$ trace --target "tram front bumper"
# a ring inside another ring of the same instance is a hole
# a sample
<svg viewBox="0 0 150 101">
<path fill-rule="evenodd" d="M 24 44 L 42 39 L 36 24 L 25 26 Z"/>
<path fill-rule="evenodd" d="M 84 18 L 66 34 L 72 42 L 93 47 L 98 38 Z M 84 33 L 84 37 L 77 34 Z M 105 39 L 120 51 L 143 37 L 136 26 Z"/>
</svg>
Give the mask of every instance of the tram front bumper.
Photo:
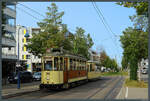
<svg viewBox="0 0 150 101">
<path fill-rule="evenodd" d="M 40 84 L 40 89 L 45 89 L 43 88 L 50 89 L 60 88 L 64 85 L 62 84 Z"/>
</svg>

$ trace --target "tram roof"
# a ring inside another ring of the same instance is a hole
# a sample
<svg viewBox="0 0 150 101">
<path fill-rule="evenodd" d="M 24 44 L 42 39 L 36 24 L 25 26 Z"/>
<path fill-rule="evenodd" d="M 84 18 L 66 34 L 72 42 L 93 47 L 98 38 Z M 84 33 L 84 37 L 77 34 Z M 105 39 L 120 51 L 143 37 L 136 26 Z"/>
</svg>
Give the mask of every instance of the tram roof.
<svg viewBox="0 0 150 101">
<path fill-rule="evenodd" d="M 57 56 L 55 57 L 59 56 L 72 58 L 76 59 L 80 59 L 86 61 L 87 61 L 87 59 L 81 56 L 72 54 L 65 53 L 57 52 L 53 52 L 49 53 L 46 53 L 44 56 L 44 57 L 49 56 Z"/>
</svg>

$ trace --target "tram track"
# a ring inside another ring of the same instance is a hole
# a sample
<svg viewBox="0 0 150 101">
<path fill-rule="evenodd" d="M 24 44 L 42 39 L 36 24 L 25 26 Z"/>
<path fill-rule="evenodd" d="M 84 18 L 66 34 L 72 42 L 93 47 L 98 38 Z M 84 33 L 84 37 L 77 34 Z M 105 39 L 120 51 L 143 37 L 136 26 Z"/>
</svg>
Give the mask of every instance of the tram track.
<svg viewBox="0 0 150 101">
<path fill-rule="evenodd" d="M 118 94 L 114 92 L 117 91 L 115 89 L 121 88 L 118 86 L 121 86 L 124 80 L 123 76 L 122 75 L 116 83 L 110 91 L 109 89 L 109 92 L 105 95 L 104 99 L 112 99 L 115 93 L 116 94 Z M 116 95 L 115 94 L 115 96 L 116 96 Z"/>
<path fill-rule="evenodd" d="M 108 85 L 113 81 L 115 81 L 119 78 L 115 77 L 106 83 L 95 92 L 89 96 L 88 95 L 87 99 L 91 99 L 92 98 L 98 93 L 105 89 L 107 89 L 105 88 L 109 86 Z"/>
<path fill-rule="evenodd" d="M 114 96 L 114 94 L 112 93 L 117 92 L 114 90 L 118 89 L 118 85 L 119 87 L 122 83 L 121 82 L 121 78 L 123 81 L 122 77 L 102 77 L 101 80 L 98 80 L 93 82 L 89 82 L 85 84 L 82 85 L 82 84 L 79 86 L 73 87 L 67 90 L 61 90 L 57 91 L 49 90 L 42 91 L 38 90 L 34 92 L 25 94 L 23 95 L 21 95 L 14 97 L 11 98 L 13 99 L 57 99 L 55 98 L 60 99 L 61 99 L 63 98 L 61 97 L 65 97 L 62 99 L 69 99 L 71 98 L 75 99 L 79 98 L 84 99 L 96 99 L 94 98 L 103 99 L 108 99 Z M 10 98 L 8 98 L 8 99 L 12 99 Z"/>
</svg>

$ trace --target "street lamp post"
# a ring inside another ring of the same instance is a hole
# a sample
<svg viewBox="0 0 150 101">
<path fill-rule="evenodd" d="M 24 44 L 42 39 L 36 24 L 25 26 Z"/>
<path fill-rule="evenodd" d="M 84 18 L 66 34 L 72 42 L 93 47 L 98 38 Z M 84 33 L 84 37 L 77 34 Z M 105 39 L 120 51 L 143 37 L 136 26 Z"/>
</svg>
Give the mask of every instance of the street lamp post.
<svg viewBox="0 0 150 101">
<path fill-rule="evenodd" d="M 20 42 L 19 37 L 19 32 L 21 28 L 22 27 L 19 27 L 18 32 L 18 67 L 20 65 L 19 60 L 19 55 L 20 57 L 19 52 L 20 54 L 19 49 L 19 40 Z M 17 88 L 20 89 L 20 70 L 18 70 L 18 77 L 17 84 Z"/>
</svg>

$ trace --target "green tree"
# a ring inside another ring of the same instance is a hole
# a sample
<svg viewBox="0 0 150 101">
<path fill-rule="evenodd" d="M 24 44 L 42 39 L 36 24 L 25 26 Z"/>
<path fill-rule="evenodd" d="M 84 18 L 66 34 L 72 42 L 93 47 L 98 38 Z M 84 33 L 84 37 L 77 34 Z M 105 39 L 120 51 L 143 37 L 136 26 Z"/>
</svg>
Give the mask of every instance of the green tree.
<svg viewBox="0 0 150 101">
<path fill-rule="evenodd" d="M 71 47 L 71 42 L 70 42 L 68 37 L 66 37 L 66 34 L 68 30 L 67 31 L 67 26 L 63 24 L 62 23 L 62 17 L 64 14 L 64 12 L 58 12 L 58 8 L 54 2 L 53 4 L 52 2 L 51 7 L 46 8 L 48 9 L 48 12 L 46 12 L 46 18 L 42 20 L 44 21 L 38 22 L 38 26 L 39 26 L 41 30 L 39 34 L 34 34 L 33 32 L 33 36 L 30 40 L 29 45 L 28 43 L 27 47 L 29 51 L 30 52 L 37 56 L 40 56 L 41 57 L 44 53 L 45 55 L 46 49 L 51 48 L 56 48 L 63 47 L 65 49 L 70 50 L 72 46 Z"/>
<path fill-rule="evenodd" d="M 137 74 L 138 64 L 141 60 L 143 58 L 147 58 L 148 56 L 148 33 L 141 30 L 138 30 L 130 27 L 128 28 L 124 31 L 123 30 L 123 34 L 120 38 L 121 44 L 122 42 L 122 47 L 124 50 L 123 55 L 124 53 L 124 56 L 127 60 L 128 64 L 129 62 L 130 68 L 130 79 L 135 80 L 137 80 Z"/>
<path fill-rule="evenodd" d="M 100 52 L 100 66 L 105 66 L 105 59 L 107 58 L 107 54 L 106 54 L 105 50 L 104 50 Z"/>
<path fill-rule="evenodd" d="M 137 15 L 130 16 L 131 21 L 134 23 L 134 28 L 128 27 L 123 33 L 123 35 L 120 40 L 122 44 L 123 50 L 124 48 L 124 52 L 123 54 L 126 61 L 122 63 L 128 63 L 130 68 L 130 79 L 135 80 L 137 80 L 137 72 L 138 64 L 141 60 L 143 58 L 147 58 L 148 50 L 148 2 L 118 2 L 117 4 L 121 5 L 125 7 L 137 9 L 136 10 Z"/>
<path fill-rule="evenodd" d="M 122 66 L 122 69 L 127 69 L 128 67 L 128 61 L 124 55 L 121 62 Z"/>
<path fill-rule="evenodd" d="M 115 59 L 111 59 L 106 53 L 104 50 L 100 52 L 100 66 L 105 66 L 103 67 L 110 68 L 111 70 L 115 70 L 118 71 L 118 65 L 116 60 Z"/>
<path fill-rule="evenodd" d="M 148 2 L 127 2 L 123 1 L 125 2 L 120 2 L 116 3 L 118 4 L 125 7 L 131 8 L 135 8 L 136 10 L 137 15 L 146 15 L 144 16 L 148 17 Z"/>
<path fill-rule="evenodd" d="M 89 58 L 89 49 L 93 46 L 93 42 L 91 36 L 90 38 L 90 34 L 87 35 L 87 36 L 83 33 L 85 33 L 85 30 L 81 28 L 77 27 L 76 29 L 76 33 L 74 35 L 73 40 L 72 38 L 73 42 L 72 40 L 73 44 L 73 47 L 72 52 L 76 54 L 80 54 L 87 58 Z"/>
</svg>

